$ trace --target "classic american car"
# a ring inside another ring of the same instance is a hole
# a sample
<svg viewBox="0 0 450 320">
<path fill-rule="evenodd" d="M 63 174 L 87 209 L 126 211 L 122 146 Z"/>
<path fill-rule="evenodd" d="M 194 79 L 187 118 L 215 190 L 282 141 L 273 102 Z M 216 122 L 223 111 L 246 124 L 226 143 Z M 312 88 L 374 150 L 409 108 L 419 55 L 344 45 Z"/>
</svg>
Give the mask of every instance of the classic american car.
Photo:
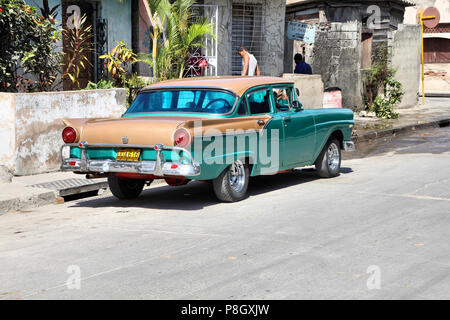
<svg viewBox="0 0 450 320">
<path fill-rule="evenodd" d="M 342 150 L 352 151 L 355 147 L 351 140 L 354 114 L 350 109 L 304 109 L 299 99 L 293 82 L 286 79 L 273 77 L 215 77 L 173 80 L 153 84 L 143 89 L 122 117 L 111 119 L 64 119 L 65 127 L 62 133 L 64 144 L 61 150 L 62 162 L 61 169 L 92 177 L 107 177 L 111 192 L 119 199 L 131 199 L 139 196 L 145 185 L 156 179 L 164 179 L 171 186 L 183 185 L 192 180 L 210 182 L 218 199 L 225 202 L 240 201 L 246 197 L 250 177 L 277 173 L 300 167 L 315 165 L 318 175 L 325 178 L 337 177 L 340 171 Z"/>
</svg>

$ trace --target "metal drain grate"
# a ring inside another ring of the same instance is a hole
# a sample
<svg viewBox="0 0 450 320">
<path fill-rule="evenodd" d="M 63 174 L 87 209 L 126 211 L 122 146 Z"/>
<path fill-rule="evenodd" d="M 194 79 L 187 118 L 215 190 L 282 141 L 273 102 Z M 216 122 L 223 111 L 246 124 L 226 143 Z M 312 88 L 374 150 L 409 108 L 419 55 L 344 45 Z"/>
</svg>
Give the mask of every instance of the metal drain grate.
<svg viewBox="0 0 450 320">
<path fill-rule="evenodd" d="M 44 188 L 58 191 L 60 196 L 65 196 L 83 193 L 108 188 L 108 184 L 106 180 L 100 180 L 76 179 L 67 179 L 63 180 L 60 180 L 43 183 L 32 185 L 30 185 L 27 187 Z"/>
</svg>

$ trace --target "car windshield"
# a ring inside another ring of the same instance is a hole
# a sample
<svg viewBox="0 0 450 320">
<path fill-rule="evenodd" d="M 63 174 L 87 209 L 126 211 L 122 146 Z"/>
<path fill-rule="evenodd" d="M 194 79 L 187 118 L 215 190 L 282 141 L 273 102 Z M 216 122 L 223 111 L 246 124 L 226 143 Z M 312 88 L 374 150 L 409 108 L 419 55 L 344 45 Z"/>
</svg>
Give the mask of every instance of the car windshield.
<svg viewBox="0 0 450 320">
<path fill-rule="evenodd" d="M 166 91 L 157 90 L 153 91 L 148 91 L 140 93 L 128 109 L 126 114 L 161 112 L 175 112 L 198 113 L 221 114 L 229 113 L 233 108 L 236 101 L 237 97 L 230 93 L 222 91 L 206 90 L 170 90 Z"/>
</svg>

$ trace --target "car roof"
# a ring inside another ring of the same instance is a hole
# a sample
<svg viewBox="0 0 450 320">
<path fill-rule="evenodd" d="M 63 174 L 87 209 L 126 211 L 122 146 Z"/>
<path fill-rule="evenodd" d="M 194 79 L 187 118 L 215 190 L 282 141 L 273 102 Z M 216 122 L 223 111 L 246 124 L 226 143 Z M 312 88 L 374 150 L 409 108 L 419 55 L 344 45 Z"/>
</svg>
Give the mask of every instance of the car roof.
<svg viewBox="0 0 450 320">
<path fill-rule="evenodd" d="M 283 84 L 293 84 L 294 81 L 278 77 L 247 77 L 233 76 L 225 77 L 221 77 L 205 77 L 189 78 L 170 80 L 160 82 L 152 84 L 144 88 L 143 91 L 155 89 L 184 88 L 224 89 L 233 92 L 240 97 L 249 89 L 262 85 Z"/>
</svg>

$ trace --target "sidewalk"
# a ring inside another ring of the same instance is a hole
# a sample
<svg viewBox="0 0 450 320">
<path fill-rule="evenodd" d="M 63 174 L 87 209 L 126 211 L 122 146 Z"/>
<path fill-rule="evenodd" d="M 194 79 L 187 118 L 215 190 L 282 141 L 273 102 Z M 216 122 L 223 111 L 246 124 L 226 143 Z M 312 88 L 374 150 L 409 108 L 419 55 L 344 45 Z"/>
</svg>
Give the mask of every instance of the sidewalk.
<svg viewBox="0 0 450 320">
<path fill-rule="evenodd" d="M 86 179 L 84 175 L 78 175 L 71 172 L 55 172 L 29 176 L 13 177 L 12 183 L 0 183 L 0 216 L 8 212 L 22 211 L 50 204 L 63 204 L 65 196 L 78 195 L 82 193 L 94 192 L 108 189 L 108 183 L 106 178 L 94 179 Z M 150 187 L 158 187 L 162 185 L 166 185 L 164 180 L 155 180 Z"/>
<path fill-rule="evenodd" d="M 0 183 L 0 215 L 7 212 L 14 211 L 21 211 L 49 204 L 59 203 L 63 203 L 62 196 L 66 196 L 76 194 L 95 191 L 107 188 L 107 183 L 106 179 L 100 179 L 90 180 L 86 179 L 84 175 L 76 175 L 71 172 L 56 172 L 29 176 L 13 177 L 12 183 Z"/>
<path fill-rule="evenodd" d="M 420 105 L 414 108 L 408 109 L 399 109 L 395 111 L 399 113 L 399 118 L 386 120 L 382 119 L 365 117 L 361 117 L 355 114 L 355 126 L 352 139 L 357 143 L 362 143 L 362 142 L 406 132 L 435 127 L 443 126 L 447 126 L 450 121 L 450 98 L 447 106 L 441 106 L 431 105 L 427 102 L 425 106 Z"/>
<path fill-rule="evenodd" d="M 425 96 L 450 96 L 450 64 L 441 64 L 437 63 L 435 64 L 425 64 Z M 420 88 L 422 88 L 422 84 L 420 82 Z"/>
</svg>

